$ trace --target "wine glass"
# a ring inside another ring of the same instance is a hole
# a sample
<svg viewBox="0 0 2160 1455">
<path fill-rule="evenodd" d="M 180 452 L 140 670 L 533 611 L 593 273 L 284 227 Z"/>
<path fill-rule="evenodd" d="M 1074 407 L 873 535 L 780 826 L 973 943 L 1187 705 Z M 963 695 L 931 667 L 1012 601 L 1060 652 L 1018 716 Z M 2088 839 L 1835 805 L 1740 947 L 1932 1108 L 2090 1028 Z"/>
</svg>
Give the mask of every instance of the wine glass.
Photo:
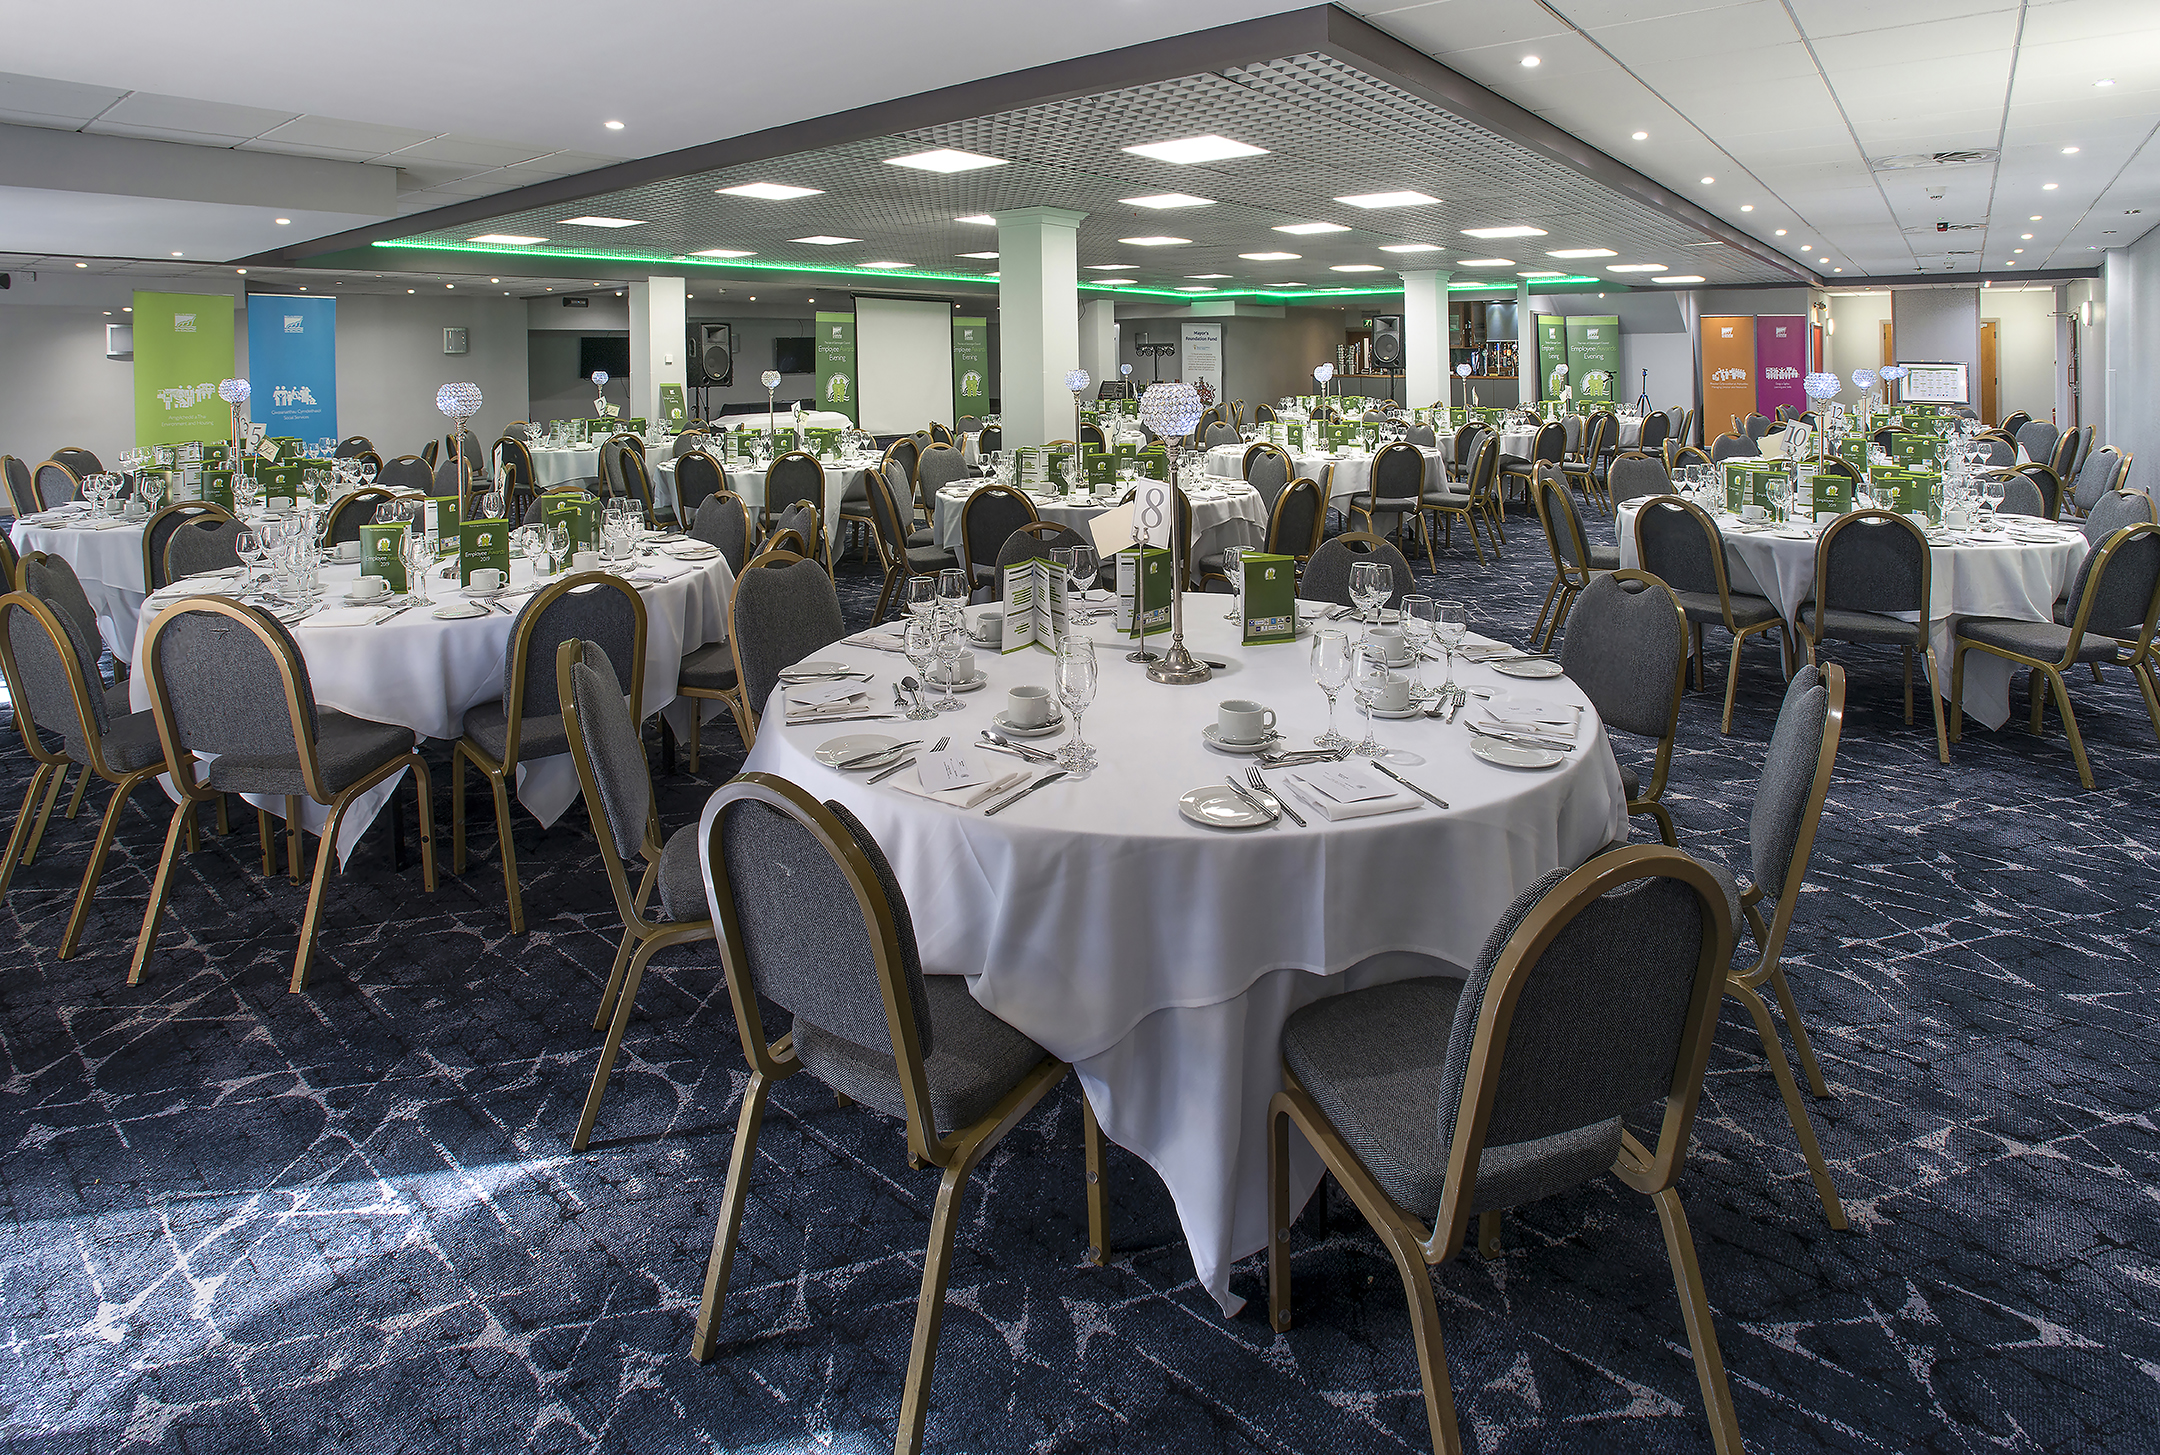
<svg viewBox="0 0 2160 1455">
<path fill-rule="evenodd" d="M 1377 563 L 1369 560 L 1354 561 L 1350 567 L 1348 582 L 1348 592 L 1355 607 L 1355 619 L 1362 623 L 1366 621 L 1372 597 L 1372 582 L 1373 572 Z"/>
<path fill-rule="evenodd" d="M 567 569 L 568 558 L 572 542 L 569 529 L 566 523 L 556 522 L 547 527 L 547 551 L 550 558 L 552 573 L 558 574 Z"/>
<path fill-rule="evenodd" d="M 498 487 L 484 492 L 480 501 L 482 518 L 491 520 L 504 518 L 506 500 L 504 491 Z"/>
<path fill-rule="evenodd" d="M 420 531 L 409 524 L 400 541 L 400 558 L 406 569 L 407 587 L 412 604 L 419 605 L 431 604 L 427 586 L 427 576 L 436 563 L 435 545 Z"/>
<path fill-rule="evenodd" d="M 1095 546 L 1079 543 L 1071 548 L 1071 564 L 1068 580 L 1075 597 L 1093 587 L 1098 577 L 1099 559 Z"/>
<path fill-rule="evenodd" d="M 966 574 L 960 569 L 948 568 L 940 571 L 936 583 L 938 602 L 957 615 L 961 613 L 970 594 Z"/>
<path fill-rule="evenodd" d="M 546 526 L 536 525 L 519 527 L 514 536 L 516 548 L 529 563 L 531 577 L 537 579 L 544 574 L 539 563 L 547 554 Z"/>
<path fill-rule="evenodd" d="M 909 578 L 907 609 L 913 617 L 920 619 L 934 609 L 937 603 L 939 584 L 937 578 L 926 576 L 917 576 Z"/>
<path fill-rule="evenodd" d="M 1371 622 L 1376 623 L 1384 620 L 1385 604 L 1393 594 L 1392 566 L 1383 560 L 1365 563 L 1369 565 L 1368 590 L 1371 594 L 1369 608 Z"/>
<path fill-rule="evenodd" d="M 372 486 L 378 473 L 378 466 L 373 459 L 363 457 L 359 463 L 358 472 L 363 485 Z"/>
<path fill-rule="evenodd" d="M 1360 756 L 1378 758 L 1386 752 L 1377 744 L 1373 723 L 1374 698 L 1381 685 L 1389 679 L 1389 670 L 1380 648 L 1369 641 L 1360 644 L 1355 650 L 1352 662 L 1352 681 L 1353 699 L 1364 713 L 1366 721 L 1366 734 L 1354 750 Z"/>
<path fill-rule="evenodd" d="M 1223 554 L 1226 565 L 1226 574 L 1232 586 L 1233 600 L 1232 610 L 1225 613 L 1225 620 L 1242 625 L 1245 619 L 1243 558 L 1251 548 L 1243 545 L 1234 545 L 1226 548 Z"/>
<path fill-rule="evenodd" d="M 930 705 L 944 712 L 958 711 L 964 706 L 953 693 L 958 659 L 966 647 L 965 614 L 956 609 L 948 611 L 941 608 L 930 617 L 935 629 L 934 647 L 944 693 Z"/>
<path fill-rule="evenodd" d="M 1402 605 L 1402 624 L 1405 637 L 1412 654 L 1412 700 L 1424 700 L 1433 695 L 1422 681 L 1422 661 L 1434 635 L 1438 602 L 1433 598 L 1419 593 L 1405 596 Z"/>
<path fill-rule="evenodd" d="M 1091 704 L 1098 686 L 1098 670 L 1094 640 L 1078 633 L 1068 633 L 1058 644 L 1056 678 L 1059 700 L 1073 718 L 1073 738 L 1058 753 L 1058 760 L 1070 769 L 1083 770 L 1097 762 L 1096 749 L 1085 743 L 1081 728 L 1082 715 Z"/>
<path fill-rule="evenodd" d="M 929 665 L 937 659 L 938 626 L 931 613 L 927 610 L 908 619 L 903 631 L 904 652 L 915 668 L 918 679 L 929 676 Z M 926 720 L 937 717 L 937 710 L 923 703 L 917 693 L 906 715 L 909 720 Z"/>
<path fill-rule="evenodd" d="M 1440 697 L 1460 702 L 1466 695 L 1453 679 L 1453 661 L 1468 631 L 1467 610 L 1463 603 L 1455 601 L 1434 601 L 1432 605 L 1432 633 L 1442 643 L 1446 656 L 1446 678 L 1440 690 Z"/>
<path fill-rule="evenodd" d="M 252 587 L 257 570 L 270 553 L 262 531 L 251 527 L 243 527 L 235 537 L 235 548 L 238 556 L 247 569 L 242 585 L 242 596 L 248 594 Z"/>
<path fill-rule="evenodd" d="M 1326 731 L 1314 739 L 1316 746 L 1337 750 L 1349 746 L 1349 740 L 1335 730 L 1335 697 L 1350 680 L 1352 648 L 1346 633 L 1338 629 L 1324 628 L 1315 631 L 1310 656 L 1311 669 L 1316 683 L 1326 696 L 1328 704 L 1328 722 Z"/>
</svg>

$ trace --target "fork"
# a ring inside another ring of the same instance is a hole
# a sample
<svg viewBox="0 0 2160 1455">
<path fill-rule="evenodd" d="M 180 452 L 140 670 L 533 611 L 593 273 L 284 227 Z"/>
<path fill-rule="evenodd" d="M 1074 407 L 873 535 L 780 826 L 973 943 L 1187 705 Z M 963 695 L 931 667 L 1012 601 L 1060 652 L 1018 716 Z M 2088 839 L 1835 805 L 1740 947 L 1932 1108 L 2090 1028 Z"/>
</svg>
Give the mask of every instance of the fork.
<svg viewBox="0 0 2160 1455">
<path fill-rule="evenodd" d="M 1307 823 L 1288 803 L 1286 799 L 1271 790 L 1257 767 L 1249 767 L 1247 777 L 1255 792 L 1265 796 L 1263 803 L 1273 803 L 1276 808 L 1300 827 L 1307 827 Z"/>
</svg>

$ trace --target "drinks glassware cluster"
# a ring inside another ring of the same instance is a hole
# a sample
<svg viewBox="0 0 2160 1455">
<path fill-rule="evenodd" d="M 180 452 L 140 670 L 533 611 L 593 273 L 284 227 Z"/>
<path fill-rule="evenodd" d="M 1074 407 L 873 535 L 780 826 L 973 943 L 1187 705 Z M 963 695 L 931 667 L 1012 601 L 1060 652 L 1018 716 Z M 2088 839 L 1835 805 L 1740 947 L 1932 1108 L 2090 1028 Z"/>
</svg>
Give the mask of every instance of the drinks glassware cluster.
<svg viewBox="0 0 2160 1455">
<path fill-rule="evenodd" d="M 1347 634 L 1339 629 L 1322 628 L 1315 631 L 1310 652 L 1310 663 L 1314 680 L 1326 697 L 1328 705 L 1328 719 L 1326 731 L 1314 739 L 1316 746 L 1333 749 L 1349 746 L 1349 740 L 1337 732 L 1335 725 L 1335 697 L 1350 680 L 1353 649 Z"/>
<path fill-rule="evenodd" d="M 1098 685 L 1098 667 L 1093 639 L 1069 630 L 1058 644 L 1056 669 L 1058 699 L 1073 718 L 1073 738 L 1058 753 L 1058 760 L 1070 769 L 1086 769 L 1097 761 L 1097 751 L 1085 742 L 1082 730 L 1082 715 L 1091 704 Z"/>
</svg>

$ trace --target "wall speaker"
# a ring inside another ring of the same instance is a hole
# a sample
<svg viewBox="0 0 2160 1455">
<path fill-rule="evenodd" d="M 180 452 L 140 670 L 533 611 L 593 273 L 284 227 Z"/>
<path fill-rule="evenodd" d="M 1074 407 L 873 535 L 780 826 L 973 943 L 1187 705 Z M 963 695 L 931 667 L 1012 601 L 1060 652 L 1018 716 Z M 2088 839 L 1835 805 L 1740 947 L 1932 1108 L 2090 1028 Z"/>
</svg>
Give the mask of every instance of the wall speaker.
<svg viewBox="0 0 2160 1455">
<path fill-rule="evenodd" d="M 1372 360 L 1378 366 L 1391 369 L 1402 366 L 1404 355 L 1401 316 L 1376 316 L 1372 321 L 1370 343 Z"/>
<path fill-rule="evenodd" d="M 728 323 L 694 323 L 689 326 L 688 350 L 689 382 L 696 387 L 731 385 L 733 369 L 731 327 Z"/>
</svg>

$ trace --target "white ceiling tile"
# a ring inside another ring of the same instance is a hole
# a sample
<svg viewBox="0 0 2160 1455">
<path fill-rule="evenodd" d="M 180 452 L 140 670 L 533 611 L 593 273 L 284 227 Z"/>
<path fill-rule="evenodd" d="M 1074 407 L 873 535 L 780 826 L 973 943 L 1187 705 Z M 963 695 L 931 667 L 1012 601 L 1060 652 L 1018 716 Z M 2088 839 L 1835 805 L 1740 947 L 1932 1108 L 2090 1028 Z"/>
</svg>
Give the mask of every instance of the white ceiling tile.
<svg viewBox="0 0 2160 1455">
<path fill-rule="evenodd" d="M 372 150 L 354 150 L 299 144 L 257 138 L 241 142 L 236 150 L 298 156 L 327 160 L 358 162 L 372 161 L 381 154 Z"/>
<path fill-rule="evenodd" d="M 2061 3 L 2033 5 L 2027 12 L 2023 41 L 2024 45 L 2044 45 L 2067 41 L 2105 43 L 2111 56 L 2120 38 L 2160 27 L 2160 18 L 2150 0 L 2065 0 Z"/>
<path fill-rule="evenodd" d="M 94 118 L 127 94 L 124 90 L 0 72 L 0 113 L 13 113 L 85 121 Z"/>
<path fill-rule="evenodd" d="M 22 112 L 0 109 L 0 124 L 4 124 L 74 131 L 80 130 L 86 124 L 79 118 L 63 117 L 33 112 Z"/>
<path fill-rule="evenodd" d="M 1793 7 L 1804 30 L 1813 37 L 1824 38 L 1880 30 L 1920 22 L 1996 13 L 2014 13 L 2018 7 L 2014 0 L 1906 0 L 1892 7 L 1877 0 L 1793 0 Z"/>
<path fill-rule="evenodd" d="M 1744 3 L 1682 16 L 1650 19 L 1608 26 L 1597 32 L 1597 40 L 1628 64 L 1680 54 L 1697 63 L 1715 56 L 1751 56 L 1769 47 L 1799 40 L 1790 17 L 1779 0 L 1748 0 Z"/>
<path fill-rule="evenodd" d="M 547 153 L 546 149 L 450 136 L 443 136 L 400 149 L 394 156 L 398 165 L 406 165 L 403 159 L 459 165 L 494 167 L 530 161 Z"/>
<path fill-rule="evenodd" d="M 399 190 L 403 192 L 438 187 L 445 183 L 460 180 L 489 169 L 475 166 L 418 162 L 408 163 L 395 163 L 399 172 Z"/>
<path fill-rule="evenodd" d="M 259 135 L 296 118 L 299 113 L 185 98 L 138 91 L 113 104 L 102 119 L 137 127 L 245 138 Z"/>
<path fill-rule="evenodd" d="M 261 139 L 299 148 L 320 147 L 329 152 L 359 152 L 371 157 L 385 154 L 430 139 L 436 132 L 310 115 L 302 115 L 262 134 Z"/>
<path fill-rule="evenodd" d="M 1526 0 L 1437 0 L 1428 4 L 1375 17 L 1376 26 L 1442 59 L 1459 52 L 1492 45 L 1527 43 L 1572 33 L 1571 29 L 1542 6 Z"/>
<path fill-rule="evenodd" d="M 241 135 L 229 134 L 212 134 L 99 120 L 86 125 L 83 130 L 89 134 L 106 135 L 173 142 L 192 145 L 231 149 L 247 138 Z"/>
</svg>

